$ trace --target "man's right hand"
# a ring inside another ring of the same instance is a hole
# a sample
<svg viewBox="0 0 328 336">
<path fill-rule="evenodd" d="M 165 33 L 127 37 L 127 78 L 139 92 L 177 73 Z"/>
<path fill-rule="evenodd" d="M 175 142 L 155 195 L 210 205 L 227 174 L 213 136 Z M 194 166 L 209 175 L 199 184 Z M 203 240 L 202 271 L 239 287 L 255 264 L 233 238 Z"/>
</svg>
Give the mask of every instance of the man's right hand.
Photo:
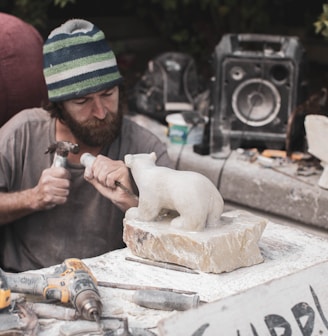
<svg viewBox="0 0 328 336">
<path fill-rule="evenodd" d="M 9 192 L 0 192 L 0 225 L 9 223 L 28 215 L 36 211 L 47 210 L 66 202 L 68 197 L 71 183 L 70 179 L 71 176 L 69 171 L 62 167 L 52 167 L 44 170 L 42 173 L 38 183 L 35 187 L 21 191 L 8 193 Z"/>
<path fill-rule="evenodd" d="M 50 167 L 52 168 L 45 169 L 42 173 L 39 181 L 37 185 L 33 190 L 33 194 L 34 204 L 31 206 L 36 210 L 41 210 L 50 209 L 57 205 L 66 203 L 69 194 L 70 184 L 70 172 L 66 169 L 62 167 Z"/>
</svg>

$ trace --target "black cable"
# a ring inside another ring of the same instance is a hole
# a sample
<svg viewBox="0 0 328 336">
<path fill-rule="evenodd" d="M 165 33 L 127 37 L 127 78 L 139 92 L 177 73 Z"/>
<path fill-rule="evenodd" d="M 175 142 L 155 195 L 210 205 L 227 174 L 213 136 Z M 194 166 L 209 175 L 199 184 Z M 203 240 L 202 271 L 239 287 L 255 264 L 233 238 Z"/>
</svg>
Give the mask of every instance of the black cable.
<svg viewBox="0 0 328 336">
<path fill-rule="evenodd" d="M 175 169 L 178 170 L 182 154 L 183 150 L 184 149 L 187 142 L 188 137 L 191 132 L 199 123 L 199 122 L 195 123 L 194 123 L 187 133 L 186 135 L 186 139 L 182 145 L 181 146 L 177 159 L 175 166 Z M 221 182 L 224 169 L 225 166 L 232 153 L 231 149 L 229 152 L 229 153 L 225 159 L 219 174 L 217 185 L 217 189 L 220 190 Z"/>
<path fill-rule="evenodd" d="M 255 103 L 256 102 L 252 101 L 252 104 L 249 109 L 247 114 L 246 123 L 244 123 L 240 139 L 241 143 L 243 140 L 246 129 L 247 124 L 248 126 L 248 121 L 250 120 L 253 109 L 255 105 Z M 229 159 L 232 153 L 232 151 L 231 149 L 227 156 L 224 160 L 223 164 L 218 177 L 217 185 L 217 189 L 220 190 L 223 172 L 228 159 Z M 261 71 L 261 76 L 259 77 L 260 81 L 258 84 L 258 88 L 257 88 L 256 92 L 261 92 L 263 86 L 264 74 L 264 70 L 262 66 Z"/>
<path fill-rule="evenodd" d="M 224 169 L 228 159 L 229 159 L 232 153 L 232 150 L 230 150 L 228 155 L 227 156 L 224 160 L 223 164 L 218 177 L 217 185 L 217 189 L 220 191 L 222 177 Z"/>
<path fill-rule="evenodd" d="M 223 172 L 228 159 L 229 159 L 232 153 L 232 150 L 230 150 L 227 156 L 224 160 L 223 164 L 218 177 L 217 185 L 217 189 L 220 190 Z M 245 129 L 246 131 L 246 127 L 248 124 L 249 119 L 250 121 L 251 114 L 255 105 L 255 103 L 254 101 L 249 110 L 247 114 L 247 123 L 243 125 L 242 133 L 240 139 L 240 141 L 243 141 L 244 135 Z M 262 70 L 262 75 L 260 78 L 261 80 L 258 86 L 257 92 L 259 92 L 263 86 L 263 72 Z"/>
</svg>

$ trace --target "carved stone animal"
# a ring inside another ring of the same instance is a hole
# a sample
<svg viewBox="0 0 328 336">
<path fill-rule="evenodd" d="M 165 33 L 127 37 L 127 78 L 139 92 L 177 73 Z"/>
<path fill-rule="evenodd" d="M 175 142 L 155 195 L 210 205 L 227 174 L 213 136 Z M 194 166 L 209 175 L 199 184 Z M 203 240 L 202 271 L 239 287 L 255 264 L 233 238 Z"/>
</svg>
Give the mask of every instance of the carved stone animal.
<svg viewBox="0 0 328 336">
<path fill-rule="evenodd" d="M 149 154 L 127 154 L 124 159 L 127 167 L 131 169 L 131 172 L 139 190 L 139 203 L 138 207 L 130 208 L 126 213 L 125 218 L 143 221 L 154 221 L 162 209 L 175 210 L 180 216 L 173 218 L 170 225 L 175 228 L 190 231 L 202 231 L 206 227 L 218 227 L 220 222 L 220 217 L 223 211 L 224 201 L 219 191 L 213 183 L 205 176 L 199 173 L 191 171 L 180 171 L 165 167 L 155 166 L 156 155 L 154 152 Z"/>
</svg>

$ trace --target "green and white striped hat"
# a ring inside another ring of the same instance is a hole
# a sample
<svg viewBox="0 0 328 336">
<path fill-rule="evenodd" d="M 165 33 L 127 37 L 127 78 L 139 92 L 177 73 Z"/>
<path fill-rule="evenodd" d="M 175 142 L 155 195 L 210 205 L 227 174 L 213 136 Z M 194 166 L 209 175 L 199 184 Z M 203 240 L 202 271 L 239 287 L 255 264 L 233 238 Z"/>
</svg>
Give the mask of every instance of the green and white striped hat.
<svg viewBox="0 0 328 336">
<path fill-rule="evenodd" d="M 111 88 L 119 84 L 122 80 L 117 64 L 116 58 L 105 37 L 104 33 L 91 23 L 87 21 L 79 19 L 73 19 L 68 21 L 51 32 L 43 47 L 44 63 L 44 73 L 45 79 L 48 89 L 49 100 L 53 102 L 67 100 L 82 97 L 88 94 Z"/>
</svg>

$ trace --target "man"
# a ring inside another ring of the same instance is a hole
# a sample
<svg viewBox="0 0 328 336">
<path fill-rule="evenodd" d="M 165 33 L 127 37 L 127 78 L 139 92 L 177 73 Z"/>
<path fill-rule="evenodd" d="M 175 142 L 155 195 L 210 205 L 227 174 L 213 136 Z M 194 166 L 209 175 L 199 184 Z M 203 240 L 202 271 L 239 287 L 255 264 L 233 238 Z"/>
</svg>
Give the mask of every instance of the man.
<svg viewBox="0 0 328 336">
<path fill-rule="evenodd" d="M 17 272 L 45 267 L 60 263 L 66 258 L 84 258 L 96 256 L 112 250 L 125 247 L 122 237 L 124 212 L 131 206 L 137 206 L 137 198 L 117 186 L 117 181 L 132 191 L 137 192 L 129 172 L 123 161 L 125 154 L 156 151 L 159 165 L 171 166 L 165 145 L 158 140 L 152 133 L 123 116 L 119 103 L 119 86 L 122 81 L 113 52 L 109 46 L 102 31 L 86 20 L 70 20 L 51 32 L 44 45 L 44 73 L 51 105 L 46 110 L 38 108 L 24 110 L 15 116 L 0 129 L 0 230 L 2 230 L 0 250 L 0 267 L 8 271 Z M 53 166 L 54 153 L 45 154 L 49 146 L 60 141 L 68 141 L 79 146 L 79 154 L 69 153 L 67 168 Z M 80 163 L 80 157 L 86 151 L 97 157 L 90 169 L 85 169 Z"/>
</svg>

